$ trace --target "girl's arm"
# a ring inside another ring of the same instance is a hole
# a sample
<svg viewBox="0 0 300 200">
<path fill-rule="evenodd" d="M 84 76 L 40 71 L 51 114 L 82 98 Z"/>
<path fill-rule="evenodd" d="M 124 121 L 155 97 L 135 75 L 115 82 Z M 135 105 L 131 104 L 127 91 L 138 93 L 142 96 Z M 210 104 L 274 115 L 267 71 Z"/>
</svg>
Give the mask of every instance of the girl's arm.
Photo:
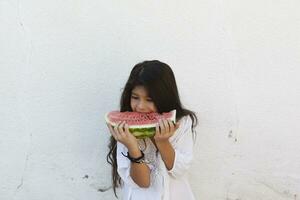
<svg viewBox="0 0 300 200">
<path fill-rule="evenodd" d="M 175 157 L 175 153 L 174 149 L 169 141 L 166 141 L 162 142 L 156 142 L 157 147 L 161 155 L 162 159 L 164 162 L 167 169 L 170 170 L 173 168 L 174 164 Z"/>
<path fill-rule="evenodd" d="M 127 124 L 125 126 L 125 122 L 119 122 L 114 128 L 109 124 L 107 124 L 108 128 L 109 128 L 110 132 L 115 139 L 116 140 L 124 145 L 128 150 L 129 155 L 133 158 L 137 158 L 141 156 L 142 155 L 140 149 L 139 150 L 137 139 L 129 132 L 129 128 Z M 137 163 L 131 162 L 130 169 L 130 175 L 132 179 L 139 187 L 143 187 L 144 188 L 149 187 L 150 183 L 150 170 L 148 166 L 144 163 Z"/>
<path fill-rule="evenodd" d="M 150 186 L 150 170 L 148 166 L 144 163 L 137 163 L 131 162 L 130 175 L 136 184 L 141 187 L 146 188 Z M 141 156 L 142 156 L 141 151 L 138 147 L 128 148 L 129 155 L 133 158 L 137 158 Z"/>
<path fill-rule="evenodd" d="M 173 161 L 173 166 L 168 172 L 173 178 L 177 178 L 180 177 L 185 174 L 188 170 L 190 166 L 193 159 L 193 155 L 194 141 L 192 129 L 192 119 L 189 117 L 184 117 L 180 122 L 180 128 L 176 134 L 173 138 L 169 140 L 174 150 L 175 154 L 174 163 Z M 164 155 L 164 150 L 162 150 L 160 155 Z M 167 168 L 167 162 L 165 162 L 166 166 Z"/>
<path fill-rule="evenodd" d="M 179 127 L 179 123 L 173 124 L 173 122 L 169 120 L 162 119 L 156 127 L 156 133 L 154 137 L 156 145 L 159 151 L 167 169 L 170 170 L 172 169 L 174 165 L 175 155 L 175 151 L 170 142 L 169 143 L 169 139 Z"/>
</svg>

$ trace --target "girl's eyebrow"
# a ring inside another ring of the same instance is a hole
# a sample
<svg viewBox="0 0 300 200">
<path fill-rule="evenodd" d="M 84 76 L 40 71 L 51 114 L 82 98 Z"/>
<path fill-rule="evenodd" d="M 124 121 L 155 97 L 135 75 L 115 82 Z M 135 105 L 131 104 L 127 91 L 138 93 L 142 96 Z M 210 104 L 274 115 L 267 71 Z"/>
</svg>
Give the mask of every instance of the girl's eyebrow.
<svg viewBox="0 0 300 200">
<path fill-rule="evenodd" d="M 131 96 L 132 95 L 139 96 L 139 94 L 132 92 Z M 146 96 L 146 97 L 152 99 L 150 97 Z"/>
</svg>

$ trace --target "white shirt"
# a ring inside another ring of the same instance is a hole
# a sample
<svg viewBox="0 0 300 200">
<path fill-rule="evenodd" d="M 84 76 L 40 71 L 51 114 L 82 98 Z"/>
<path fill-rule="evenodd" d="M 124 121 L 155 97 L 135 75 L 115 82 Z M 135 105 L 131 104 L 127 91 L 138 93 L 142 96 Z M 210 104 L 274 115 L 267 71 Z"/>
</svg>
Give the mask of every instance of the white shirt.
<svg viewBox="0 0 300 200">
<path fill-rule="evenodd" d="M 118 142 L 117 145 L 117 156 L 118 172 L 123 182 L 121 187 L 122 195 L 121 193 L 122 200 L 191 200 L 195 200 L 188 181 L 186 173 L 190 165 L 193 158 L 193 150 L 194 142 L 191 128 L 192 122 L 191 118 L 188 116 L 184 116 L 180 121 L 179 127 L 174 134 L 169 140 L 175 151 L 175 158 L 173 167 L 171 170 L 167 170 L 159 152 L 157 151 L 155 146 L 149 138 L 138 141 L 141 149 L 144 152 L 147 163 L 150 169 L 150 186 L 147 188 L 141 188 L 134 182 L 130 175 L 130 168 L 131 164 L 128 158 L 124 157 L 121 153 L 122 152 L 126 155 L 128 150 L 124 145 Z"/>
</svg>

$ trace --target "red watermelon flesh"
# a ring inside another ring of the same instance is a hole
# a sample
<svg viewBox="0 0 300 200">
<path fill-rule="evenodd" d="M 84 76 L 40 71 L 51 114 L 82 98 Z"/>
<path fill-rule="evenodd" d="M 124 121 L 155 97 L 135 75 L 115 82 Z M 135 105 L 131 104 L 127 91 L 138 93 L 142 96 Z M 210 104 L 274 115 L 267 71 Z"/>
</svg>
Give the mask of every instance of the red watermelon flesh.
<svg viewBox="0 0 300 200">
<path fill-rule="evenodd" d="M 176 123 L 176 110 L 172 110 L 172 111 L 166 113 L 162 113 L 162 114 L 152 112 L 152 113 L 130 112 L 125 112 L 113 111 L 106 114 L 105 117 L 106 122 L 112 124 L 110 125 L 115 126 L 118 122 L 123 121 L 125 121 L 129 126 L 129 130 L 133 135 L 139 139 L 154 136 L 156 124 L 159 122 L 159 119 L 168 119 Z"/>
</svg>

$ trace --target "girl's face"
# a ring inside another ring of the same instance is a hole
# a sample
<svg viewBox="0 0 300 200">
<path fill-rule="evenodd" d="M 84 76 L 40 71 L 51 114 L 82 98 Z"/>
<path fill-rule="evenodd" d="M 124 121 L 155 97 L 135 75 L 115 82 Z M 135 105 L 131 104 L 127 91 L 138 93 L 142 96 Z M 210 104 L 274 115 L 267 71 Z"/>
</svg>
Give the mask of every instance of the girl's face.
<svg viewBox="0 0 300 200">
<path fill-rule="evenodd" d="M 132 110 L 135 112 L 157 112 L 156 106 L 155 105 L 151 98 L 148 95 L 148 93 L 146 89 L 142 86 L 137 86 L 135 87 L 134 87 L 131 93 L 131 99 L 130 101 Z"/>
</svg>

